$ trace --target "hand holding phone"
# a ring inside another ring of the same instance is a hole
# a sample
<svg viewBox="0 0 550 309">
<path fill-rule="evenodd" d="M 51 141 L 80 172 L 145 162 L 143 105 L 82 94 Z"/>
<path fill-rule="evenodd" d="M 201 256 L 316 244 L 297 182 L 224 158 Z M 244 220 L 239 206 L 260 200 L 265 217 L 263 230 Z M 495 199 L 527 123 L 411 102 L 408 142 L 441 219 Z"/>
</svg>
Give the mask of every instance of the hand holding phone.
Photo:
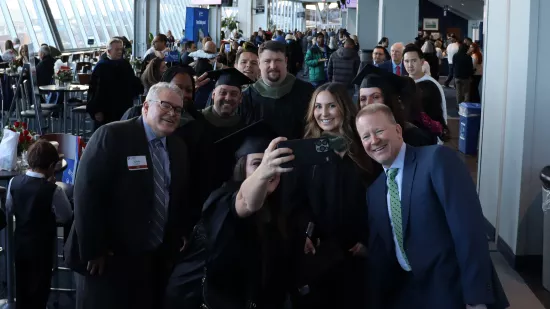
<svg viewBox="0 0 550 309">
<path fill-rule="evenodd" d="M 283 167 L 283 164 L 287 163 L 294 160 L 293 150 L 289 148 L 278 147 L 279 143 L 286 141 L 286 138 L 282 137 L 279 137 L 273 140 L 272 140 L 265 152 L 262 161 L 260 165 L 255 171 L 260 173 L 260 178 L 263 180 L 268 180 L 274 177 L 278 174 L 285 173 L 292 171 L 294 169 L 291 167 Z"/>
</svg>

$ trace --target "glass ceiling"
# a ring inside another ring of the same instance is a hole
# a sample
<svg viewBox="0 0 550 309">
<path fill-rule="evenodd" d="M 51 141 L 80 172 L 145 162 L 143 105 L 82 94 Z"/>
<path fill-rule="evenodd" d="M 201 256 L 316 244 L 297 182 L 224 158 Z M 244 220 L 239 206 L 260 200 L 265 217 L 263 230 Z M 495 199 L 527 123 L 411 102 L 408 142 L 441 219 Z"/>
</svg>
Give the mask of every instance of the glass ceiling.
<svg viewBox="0 0 550 309">
<path fill-rule="evenodd" d="M 5 41 L 18 37 L 22 44 L 32 43 L 36 46 L 46 43 L 61 50 L 72 50 L 105 46 L 110 38 L 114 36 L 124 36 L 133 41 L 133 0 L 0 0 L 0 50 L 4 51 Z M 182 32 L 185 27 L 185 17 L 186 7 L 191 6 L 191 0 L 160 0 L 160 31 L 166 33 L 169 29 L 177 40 L 182 37 Z M 94 39 L 94 45 L 88 45 L 88 39 Z"/>
</svg>

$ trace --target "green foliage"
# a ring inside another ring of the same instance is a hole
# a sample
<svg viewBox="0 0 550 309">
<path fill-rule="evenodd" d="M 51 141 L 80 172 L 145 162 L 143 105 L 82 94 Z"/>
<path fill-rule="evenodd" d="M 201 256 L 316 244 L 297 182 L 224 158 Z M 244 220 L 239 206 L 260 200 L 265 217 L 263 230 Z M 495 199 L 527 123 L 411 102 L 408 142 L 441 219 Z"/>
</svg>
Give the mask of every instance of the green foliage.
<svg viewBox="0 0 550 309">
<path fill-rule="evenodd" d="M 228 17 L 223 18 L 221 24 L 222 28 L 226 28 L 232 31 L 236 29 L 237 29 L 237 25 L 238 21 L 236 18 L 237 17 L 233 15 Z M 239 29 L 238 32 L 242 34 L 243 32 L 243 31 Z"/>
</svg>

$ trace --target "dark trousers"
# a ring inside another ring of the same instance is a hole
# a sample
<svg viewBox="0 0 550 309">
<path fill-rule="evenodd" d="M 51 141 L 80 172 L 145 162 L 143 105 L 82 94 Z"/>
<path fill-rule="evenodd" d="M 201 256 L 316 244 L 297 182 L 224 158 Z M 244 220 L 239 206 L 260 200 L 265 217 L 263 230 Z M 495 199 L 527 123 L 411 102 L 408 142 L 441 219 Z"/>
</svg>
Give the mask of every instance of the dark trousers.
<svg viewBox="0 0 550 309">
<path fill-rule="evenodd" d="M 15 256 L 16 277 L 16 293 L 17 309 L 27 309 L 46 308 L 49 296 L 51 284 L 52 270 L 53 261 L 51 252 L 47 252 L 47 254 L 40 256 L 35 255 L 31 257 Z"/>
<path fill-rule="evenodd" d="M 463 102 L 471 102 L 470 97 L 470 79 L 456 78 L 455 79 L 456 94 L 457 100 L 457 104 L 459 104 Z"/>
<path fill-rule="evenodd" d="M 481 103 L 481 96 L 479 91 L 479 87 L 482 76 L 483 75 L 473 75 L 471 80 L 470 91 L 470 98 L 471 102 L 476 103 Z"/>
<path fill-rule="evenodd" d="M 449 70 L 448 74 L 447 79 L 445 82 L 445 84 L 448 88 L 450 84 L 454 76 L 454 69 L 453 64 L 449 64 Z"/>
<path fill-rule="evenodd" d="M 159 251 L 135 256 L 116 256 L 108 257 L 103 275 L 75 275 L 77 287 L 76 309 L 117 309 L 121 308 L 144 309 L 155 309 L 163 307 L 162 302 L 168 277 L 172 269 L 172 265 L 166 259 L 165 254 Z"/>
</svg>

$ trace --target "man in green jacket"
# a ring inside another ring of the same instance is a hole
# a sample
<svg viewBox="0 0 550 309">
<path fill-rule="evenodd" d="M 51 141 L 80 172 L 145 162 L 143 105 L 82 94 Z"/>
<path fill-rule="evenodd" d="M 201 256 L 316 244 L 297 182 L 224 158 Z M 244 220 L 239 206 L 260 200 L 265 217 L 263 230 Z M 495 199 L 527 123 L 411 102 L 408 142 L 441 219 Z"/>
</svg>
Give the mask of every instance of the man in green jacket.
<svg viewBox="0 0 550 309">
<path fill-rule="evenodd" d="M 327 78 L 325 68 L 328 59 L 327 52 L 327 47 L 324 43 L 324 36 L 322 33 L 318 33 L 316 37 L 317 39 L 316 45 L 312 46 L 307 52 L 305 59 L 306 64 L 309 68 L 309 80 L 312 85 L 316 88 L 321 85 L 327 82 Z"/>
</svg>

